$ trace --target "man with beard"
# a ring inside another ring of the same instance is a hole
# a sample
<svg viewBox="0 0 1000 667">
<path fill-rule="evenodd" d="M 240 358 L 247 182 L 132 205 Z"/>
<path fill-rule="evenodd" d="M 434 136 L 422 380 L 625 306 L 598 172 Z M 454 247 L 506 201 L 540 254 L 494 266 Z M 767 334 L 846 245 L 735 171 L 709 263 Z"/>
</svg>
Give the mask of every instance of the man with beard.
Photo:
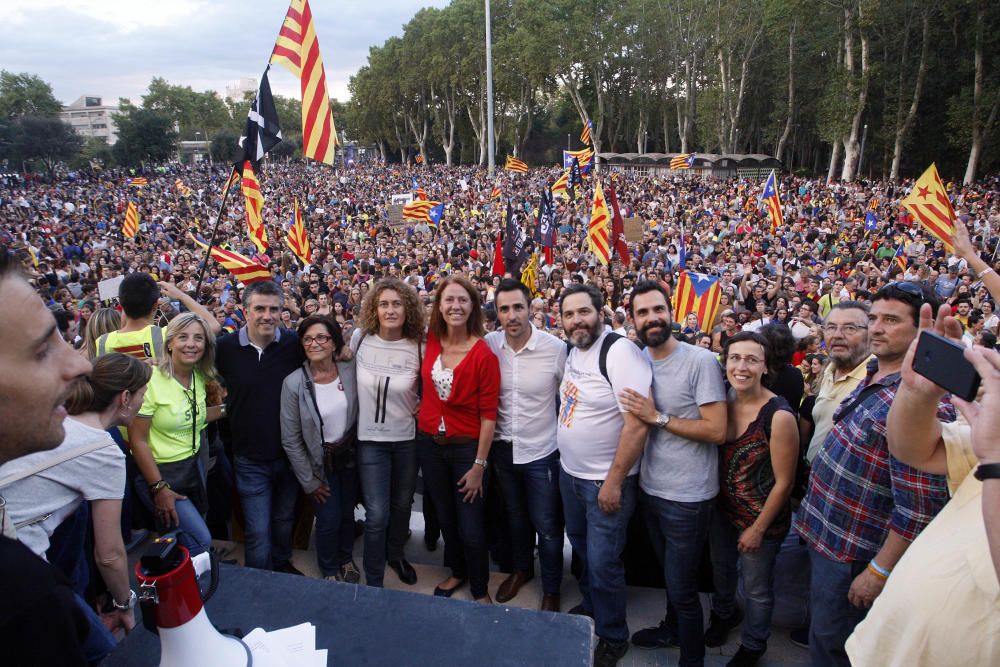
<svg viewBox="0 0 1000 667">
<path fill-rule="evenodd" d="M 812 413 L 815 426 L 806 455 L 806 461 L 811 464 L 833 426 L 833 414 L 845 398 L 852 393 L 866 376 L 867 361 L 871 358 L 868 334 L 868 307 L 860 301 L 843 301 L 834 305 L 822 327 L 831 364 L 823 373 Z"/>
<path fill-rule="evenodd" d="M 627 525 L 635 507 L 640 459 L 648 428 L 615 398 L 628 388 L 645 397 L 649 392 L 651 380 L 650 364 L 634 344 L 605 330 L 602 318 L 603 296 L 594 286 L 576 284 L 565 290 L 560 304 L 562 324 L 571 346 L 560 388 L 561 404 L 558 422 L 557 441 L 561 466 L 559 485 L 565 514 L 566 532 L 584 567 L 579 583 L 583 601 L 570 612 L 592 616 L 599 641 L 594 655 L 596 666 L 609 667 L 614 665 L 627 653 L 629 633 L 626 618 L 627 591 L 621 554 L 625 545 Z"/>
<path fill-rule="evenodd" d="M 712 613 L 709 630 L 704 632 L 702 608 L 698 591 L 697 576 L 704 546 L 708 537 L 713 502 L 719 491 L 718 445 L 725 441 L 727 428 L 726 394 L 721 367 L 712 351 L 679 342 L 671 336 L 672 308 L 665 289 L 653 282 L 641 282 L 633 289 L 631 309 L 638 336 L 653 367 L 653 396 L 627 389 L 619 395 L 622 405 L 643 422 L 655 427 L 650 434 L 640 472 L 640 502 L 653 548 L 664 569 L 667 599 L 666 617 L 658 626 L 641 630 L 632 637 L 632 644 L 645 649 L 680 646 L 680 665 L 702 665 L 706 646 L 724 645 L 727 632 L 743 620 L 738 608 L 724 618 Z"/>
</svg>

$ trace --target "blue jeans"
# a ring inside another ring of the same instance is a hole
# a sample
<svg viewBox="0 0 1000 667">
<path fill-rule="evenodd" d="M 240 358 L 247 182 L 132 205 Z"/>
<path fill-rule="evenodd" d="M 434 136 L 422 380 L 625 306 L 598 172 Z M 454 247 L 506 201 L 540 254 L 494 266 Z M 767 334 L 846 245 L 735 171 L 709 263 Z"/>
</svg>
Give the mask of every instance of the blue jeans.
<svg viewBox="0 0 1000 667">
<path fill-rule="evenodd" d="M 192 557 L 207 551 L 211 546 L 212 538 L 204 519 L 194 504 L 189 500 L 177 500 L 174 505 L 179 521 L 179 526 L 167 527 L 156 514 L 154 501 L 149 489 L 149 484 L 140 474 L 135 479 L 135 490 L 141 502 L 155 516 L 155 525 L 157 532 L 163 533 L 178 530 L 178 543 L 187 548 Z M 202 473 L 204 481 L 204 471 Z"/>
<path fill-rule="evenodd" d="M 533 572 L 535 533 L 538 532 L 539 558 L 544 594 L 559 594 L 561 588 L 563 560 L 563 528 L 560 511 L 559 472 L 560 468 L 558 450 L 541 459 L 522 464 L 513 463 L 512 443 L 498 440 L 493 443 L 490 456 L 505 503 L 511 536 L 513 564 L 515 570 Z"/>
<path fill-rule="evenodd" d="M 482 496 L 478 496 L 471 502 L 465 502 L 463 494 L 458 491 L 458 482 L 473 467 L 478 445 L 474 443 L 462 445 L 440 445 L 429 439 L 420 441 L 418 449 L 425 485 L 425 492 L 429 494 L 436 510 L 445 545 L 444 562 L 446 567 L 450 567 L 455 578 L 469 579 L 471 595 L 477 599 L 488 594 L 489 563 L 485 532 L 485 503 Z"/>
<path fill-rule="evenodd" d="M 582 607 L 593 614 L 597 637 L 614 642 L 628 641 L 629 633 L 626 617 L 627 595 L 624 566 L 621 556 L 625 546 L 628 522 L 635 508 L 638 485 L 638 474 L 627 477 L 622 485 L 621 509 L 613 514 L 607 514 L 598 507 L 597 497 L 602 485 L 602 481 L 577 478 L 560 469 L 559 485 L 563 503 L 567 535 L 581 562 L 582 570 L 579 585 L 583 598 Z"/>
<path fill-rule="evenodd" d="M 829 559 L 810 548 L 811 579 L 810 584 L 810 606 L 811 618 L 809 634 L 809 648 L 811 664 L 815 667 L 849 667 L 850 663 L 844 647 L 846 641 L 855 628 L 866 616 L 867 609 L 855 607 L 847 598 L 852 582 L 867 566 L 867 561 L 838 562 Z"/>
<path fill-rule="evenodd" d="M 330 494 L 324 503 L 314 503 L 316 524 L 315 531 L 317 561 L 322 577 L 338 574 L 342 566 L 352 562 L 354 535 L 354 510 L 357 494 L 357 469 L 353 467 L 328 473 L 327 478 Z"/>
<path fill-rule="evenodd" d="M 363 502 L 366 509 L 364 543 L 364 565 L 366 584 L 370 586 L 382 587 L 386 561 L 403 559 L 417 477 L 417 456 L 416 441 L 410 440 L 401 442 L 385 442 L 359 441 L 357 447 L 358 464 Z"/>
<path fill-rule="evenodd" d="M 713 515 L 710 533 L 710 543 L 715 593 L 712 598 L 712 609 L 718 617 L 727 618 L 737 611 L 736 604 L 737 576 L 742 578 L 745 601 L 745 612 L 741 640 L 742 645 L 751 650 L 764 650 L 769 637 L 773 609 L 775 601 L 774 588 L 774 565 L 782 540 L 763 539 L 759 551 L 752 553 L 738 553 L 737 544 L 742 531 L 730 523 L 720 510 Z M 739 576 L 736 568 L 739 562 Z"/>
<path fill-rule="evenodd" d="M 97 613 L 80 594 L 76 592 L 75 597 L 77 605 L 83 613 L 89 623 L 89 630 L 81 648 L 88 663 L 94 665 L 98 664 L 116 648 L 118 642 L 100 619 Z"/>
<path fill-rule="evenodd" d="M 245 553 L 245 566 L 268 570 L 289 563 L 292 555 L 292 540 L 295 504 L 300 488 L 287 459 L 283 456 L 271 461 L 256 461 L 240 456 L 235 456 L 235 479 L 244 515 L 246 544 Z"/>
<path fill-rule="evenodd" d="M 708 537 L 714 501 L 688 502 L 672 501 L 641 493 L 643 512 L 653 550 L 663 567 L 666 586 L 668 629 L 676 634 L 680 648 L 679 666 L 703 665 L 705 655 L 703 613 L 698 591 L 698 571 L 704 546 Z M 676 628 L 670 627 L 676 622 Z"/>
</svg>

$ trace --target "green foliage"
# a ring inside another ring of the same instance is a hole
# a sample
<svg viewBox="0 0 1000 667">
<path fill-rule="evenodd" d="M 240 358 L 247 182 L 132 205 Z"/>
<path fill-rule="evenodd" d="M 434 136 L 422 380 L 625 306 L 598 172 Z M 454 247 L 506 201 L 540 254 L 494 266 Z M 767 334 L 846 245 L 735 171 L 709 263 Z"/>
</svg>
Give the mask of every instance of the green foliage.
<svg viewBox="0 0 1000 667">
<path fill-rule="evenodd" d="M 16 160 L 41 162 L 47 171 L 53 173 L 58 163 L 73 158 L 83 145 L 83 139 L 67 124 L 57 118 L 38 116 L 20 116 L 11 123 L 8 136 L 10 141 L 10 153 Z"/>
<path fill-rule="evenodd" d="M 14 73 L 4 70 L 0 70 L 0 119 L 8 119 L 24 116 L 55 117 L 62 109 L 62 105 L 55 99 L 50 85 L 35 75 L 27 73 Z"/>
<path fill-rule="evenodd" d="M 178 135 L 174 128 L 174 121 L 167 112 L 134 107 L 126 101 L 122 102 L 119 113 L 114 115 L 118 130 L 119 139 L 114 148 L 115 159 L 122 165 L 135 166 L 147 161 L 152 162 L 165 161 L 175 156 L 175 152 Z"/>
</svg>

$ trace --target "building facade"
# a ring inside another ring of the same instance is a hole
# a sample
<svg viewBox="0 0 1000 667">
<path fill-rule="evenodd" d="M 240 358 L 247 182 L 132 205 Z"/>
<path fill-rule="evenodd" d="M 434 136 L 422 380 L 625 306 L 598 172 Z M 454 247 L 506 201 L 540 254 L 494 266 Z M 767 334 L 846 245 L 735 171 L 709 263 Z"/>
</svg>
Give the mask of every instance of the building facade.
<svg viewBox="0 0 1000 667">
<path fill-rule="evenodd" d="M 112 115 L 118 111 L 118 106 L 105 105 L 101 96 L 83 95 L 71 104 L 63 107 L 60 117 L 63 121 L 71 125 L 78 134 L 84 137 L 100 137 L 110 145 L 117 143 L 117 129 Z"/>
</svg>

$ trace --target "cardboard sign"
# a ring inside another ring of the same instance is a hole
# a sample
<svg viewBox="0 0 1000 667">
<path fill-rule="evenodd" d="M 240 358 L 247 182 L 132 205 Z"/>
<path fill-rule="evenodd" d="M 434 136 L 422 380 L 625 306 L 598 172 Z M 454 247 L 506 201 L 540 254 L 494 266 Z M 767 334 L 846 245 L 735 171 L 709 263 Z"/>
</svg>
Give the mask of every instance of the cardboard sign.
<svg viewBox="0 0 1000 667">
<path fill-rule="evenodd" d="M 393 204 L 388 207 L 389 217 L 389 224 L 393 226 L 402 226 L 403 222 L 403 212 L 404 204 Z"/>
<path fill-rule="evenodd" d="M 643 240 L 643 222 L 640 218 L 634 217 L 623 218 L 623 229 L 625 238 L 627 242 L 639 242 Z"/>
<path fill-rule="evenodd" d="M 108 301 L 118 297 L 120 285 L 125 276 L 120 276 L 100 281 L 98 284 L 99 297 L 101 301 Z"/>
</svg>

